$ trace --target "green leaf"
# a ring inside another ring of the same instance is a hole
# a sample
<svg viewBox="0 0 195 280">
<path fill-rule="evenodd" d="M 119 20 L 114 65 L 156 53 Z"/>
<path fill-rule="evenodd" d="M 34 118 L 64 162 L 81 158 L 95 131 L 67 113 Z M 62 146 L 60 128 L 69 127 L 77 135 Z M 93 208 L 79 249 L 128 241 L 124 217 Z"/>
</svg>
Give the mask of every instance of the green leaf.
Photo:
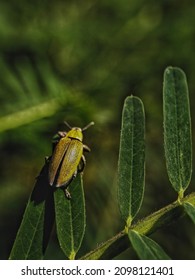
<svg viewBox="0 0 195 280">
<path fill-rule="evenodd" d="M 130 230 L 128 235 L 131 243 L 133 247 L 140 259 L 147 260 L 166 260 L 170 259 L 169 257 L 159 245 L 151 239 L 143 235 L 142 235 L 135 231 L 131 230 Z"/>
<path fill-rule="evenodd" d="M 191 219 L 195 225 L 195 206 L 194 206 L 191 204 L 187 202 L 183 204 L 185 211 Z"/>
<path fill-rule="evenodd" d="M 69 201 L 65 196 L 64 192 L 60 187 L 55 191 L 54 196 L 56 216 L 56 222 L 58 239 L 62 250 L 69 259 L 74 259 L 76 254 L 80 247 L 84 234 L 86 224 L 85 209 L 85 204 L 83 188 L 82 179 L 79 174 L 72 182 L 69 186 L 71 197 Z"/>
<path fill-rule="evenodd" d="M 9 259 L 13 260 L 17 260 L 30 259 L 28 260 L 37 259 L 42 259 L 47 245 L 52 228 L 54 220 L 54 209 L 53 192 L 52 188 L 48 184 L 48 163 L 43 168 L 38 178 L 33 191 L 26 207 L 24 215 L 13 246 Z"/>
<path fill-rule="evenodd" d="M 192 151 L 191 128 L 191 123 L 189 103 L 188 88 L 185 74 L 180 68 L 169 67 L 165 70 L 164 77 L 163 100 L 164 126 L 164 136 L 165 150 L 166 162 L 169 179 L 174 189 L 178 192 L 180 197 L 183 197 L 184 190 L 188 187 L 191 178 L 192 168 Z"/>
<path fill-rule="evenodd" d="M 172 203 L 144 218 L 140 220 L 135 224 L 131 225 L 130 229 L 135 231 L 143 235 L 148 235 L 155 232 L 159 229 L 172 223 L 176 221 L 183 216 L 184 209 L 181 204 L 186 203 L 189 203 L 195 206 L 195 192 L 183 198 L 180 203 L 176 201 Z M 81 259 L 87 260 L 102 259 L 107 259 L 109 260 L 116 257 L 123 252 L 128 249 L 130 245 L 128 236 L 123 230 L 110 239 L 102 243 L 95 249 L 85 255 Z"/>
<path fill-rule="evenodd" d="M 119 160 L 118 167 L 118 193 L 119 205 L 122 216 L 126 222 L 128 227 L 131 223 L 132 219 L 134 218 L 138 211 L 141 205 L 143 197 L 144 190 L 145 164 L 145 144 L 144 142 L 145 124 L 144 108 L 140 99 L 136 97 L 131 96 L 126 98 L 124 105 L 122 117 L 122 126 L 120 142 Z"/>
</svg>

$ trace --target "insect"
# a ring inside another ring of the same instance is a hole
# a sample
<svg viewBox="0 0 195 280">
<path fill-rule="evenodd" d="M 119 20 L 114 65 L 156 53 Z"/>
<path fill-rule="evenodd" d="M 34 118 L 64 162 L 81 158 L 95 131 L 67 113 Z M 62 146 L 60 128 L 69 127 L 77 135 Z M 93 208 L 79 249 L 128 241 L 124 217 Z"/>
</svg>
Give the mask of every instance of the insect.
<svg viewBox="0 0 195 280">
<path fill-rule="evenodd" d="M 94 124 L 94 122 L 90 122 L 88 125 L 83 128 L 76 127 L 72 127 L 66 122 L 64 122 L 70 130 L 68 132 L 62 131 L 58 131 L 58 136 L 59 140 L 54 143 L 54 148 L 53 153 L 49 161 L 49 183 L 51 186 L 64 188 L 65 194 L 69 200 L 71 196 L 67 189 L 68 186 L 71 182 L 76 176 L 78 172 L 82 172 L 86 164 L 85 158 L 83 154 L 84 151 L 90 152 L 90 148 L 82 142 L 83 140 L 83 131 L 84 131 Z"/>
</svg>

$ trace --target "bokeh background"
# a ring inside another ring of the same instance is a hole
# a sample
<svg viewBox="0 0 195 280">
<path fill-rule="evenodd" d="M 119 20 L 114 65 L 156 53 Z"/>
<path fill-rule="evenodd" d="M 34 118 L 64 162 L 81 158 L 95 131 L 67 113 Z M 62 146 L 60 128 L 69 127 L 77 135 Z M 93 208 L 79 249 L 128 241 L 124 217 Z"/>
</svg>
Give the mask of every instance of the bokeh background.
<svg viewBox="0 0 195 280">
<path fill-rule="evenodd" d="M 187 75 L 189 86 L 191 106 L 193 135 L 194 131 L 195 109 L 194 104 L 195 80 L 195 2 L 191 0 L 147 0 L 117 0 L 83 1 L 76 0 L 66 1 L 55 0 L 47 1 L 28 1 L 0 0 L 0 166 L 0 259 L 7 259 L 13 243 L 29 196 L 33 188 L 35 179 L 44 163 L 44 157 L 51 154 L 51 138 L 57 131 L 66 129 L 63 123 L 64 119 L 74 126 L 83 126 L 93 120 L 96 125 L 85 132 L 84 141 L 93 151 L 86 155 L 87 161 L 84 177 L 84 184 L 86 200 L 87 222 L 86 232 L 80 254 L 84 254 L 112 236 L 122 229 L 124 225 L 120 218 L 117 202 L 117 166 L 122 105 L 126 96 L 133 94 L 141 98 L 145 105 L 146 121 L 146 188 L 142 207 L 137 219 L 147 215 L 176 199 L 176 195 L 170 185 L 166 171 L 163 144 L 162 101 L 162 86 L 164 69 L 169 65 L 181 67 Z M 178 221 L 151 235 L 173 259 L 195 259 L 195 229 L 187 217 Z M 64 257 L 58 245 L 54 228 L 45 259 L 63 259 Z M 117 257 L 123 259 L 137 258 L 130 249 Z M 187 193 L 195 190 L 195 180 L 194 175 Z"/>
</svg>

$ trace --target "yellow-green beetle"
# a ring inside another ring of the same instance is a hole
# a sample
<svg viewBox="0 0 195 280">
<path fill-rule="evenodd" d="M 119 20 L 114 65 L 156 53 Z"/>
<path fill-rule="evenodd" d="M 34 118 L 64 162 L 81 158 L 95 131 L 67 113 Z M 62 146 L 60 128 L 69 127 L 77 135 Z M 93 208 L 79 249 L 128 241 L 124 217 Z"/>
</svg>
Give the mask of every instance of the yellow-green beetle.
<svg viewBox="0 0 195 280">
<path fill-rule="evenodd" d="M 63 187 L 65 190 L 65 194 L 68 199 L 71 198 L 70 194 L 67 189 L 68 186 L 71 182 L 76 176 L 78 172 L 82 172 L 85 166 L 86 162 L 83 152 L 85 151 L 89 152 L 90 148 L 82 143 L 83 139 L 83 131 L 92 125 L 94 125 L 94 121 L 90 123 L 82 129 L 78 127 L 71 127 L 66 121 L 65 123 L 71 130 L 67 132 L 58 132 L 59 141 L 55 145 L 53 153 L 50 159 L 49 168 L 49 185 L 56 187 Z"/>
</svg>

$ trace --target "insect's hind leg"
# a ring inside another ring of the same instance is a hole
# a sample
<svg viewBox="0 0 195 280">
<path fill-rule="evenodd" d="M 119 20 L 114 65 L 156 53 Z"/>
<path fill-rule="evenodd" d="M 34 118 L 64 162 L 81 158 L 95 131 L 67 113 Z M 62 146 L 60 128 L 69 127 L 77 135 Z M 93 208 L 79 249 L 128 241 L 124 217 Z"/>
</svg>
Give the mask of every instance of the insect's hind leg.
<svg viewBox="0 0 195 280">
<path fill-rule="evenodd" d="M 70 200 L 71 199 L 71 195 L 69 191 L 66 189 L 68 188 L 64 189 L 64 192 L 67 199 Z"/>
<path fill-rule="evenodd" d="M 76 170 L 70 180 L 66 183 L 66 185 L 62 187 L 64 191 L 66 197 L 69 201 L 71 199 L 71 195 L 67 188 L 68 188 L 71 183 L 76 176 L 77 175 L 77 171 Z"/>
</svg>

